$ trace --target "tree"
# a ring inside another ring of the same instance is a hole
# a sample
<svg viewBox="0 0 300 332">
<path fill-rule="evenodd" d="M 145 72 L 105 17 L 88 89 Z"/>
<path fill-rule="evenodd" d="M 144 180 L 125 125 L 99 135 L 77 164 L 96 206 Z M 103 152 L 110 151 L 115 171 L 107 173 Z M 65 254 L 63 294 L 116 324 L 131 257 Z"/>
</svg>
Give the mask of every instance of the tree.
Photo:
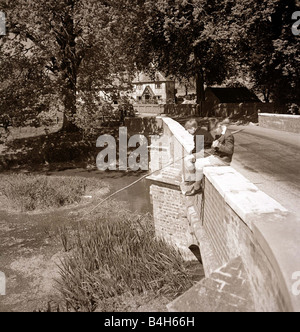
<svg viewBox="0 0 300 332">
<path fill-rule="evenodd" d="M 217 23 L 222 4 L 222 0 L 162 0 L 164 1 L 151 0 L 139 1 L 140 6 L 138 10 L 136 9 L 137 1 L 130 5 L 127 0 L 120 0 L 127 4 L 131 12 L 136 14 L 135 22 L 137 22 L 135 44 L 136 64 L 139 69 L 153 71 L 160 70 L 179 79 L 187 79 L 194 78 L 196 82 L 197 98 L 198 103 L 204 100 L 204 83 L 208 84 L 221 83 L 227 75 L 230 70 L 230 59 L 227 55 L 226 43 L 222 39 L 216 38 L 215 27 Z M 151 63 L 153 65 L 152 69 L 148 67 Z"/>
<path fill-rule="evenodd" d="M 258 2 L 253 0 L 247 2 L 240 0 L 226 0 L 226 4 L 223 8 L 230 8 L 225 18 L 222 22 L 224 29 L 224 34 L 231 38 L 231 46 L 237 66 L 251 78 L 254 89 L 259 93 L 263 94 L 265 103 L 271 100 L 282 103 L 299 98 L 300 94 L 299 76 L 300 72 L 300 61 L 297 53 L 299 50 L 299 38 L 293 35 L 291 30 L 293 22 L 292 19 L 292 13 L 297 10 L 296 1 L 274 0 L 267 0 L 262 2 Z"/>
<path fill-rule="evenodd" d="M 299 57 L 297 56 L 299 37 L 292 34 L 291 29 L 293 23 L 292 14 L 297 8 L 295 1 L 275 0 L 267 0 L 262 2 L 237 0 L 148 0 L 140 1 L 136 0 L 131 4 L 126 0 L 120 0 L 128 9 L 129 17 L 135 16 L 136 27 L 131 30 L 135 32 L 135 37 L 128 37 L 130 45 L 130 38 L 134 40 L 136 60 L 138 68 L 152 72 L 158 69 L 181 80 L 195 77 L 198 103 L 204 99 L 204 82 L 208 85 L 223 83 L 226 78 L 233 77 L 237 79 L 241 77 L 250 78 L 252 87 L 259 93 L 264 95 L 265 102 L 271 100 L 284 102 L 299 97 Z"/>
<path fill-rule="evenodd" d="M 19 115 L 26 109 L 33 111 L 32 115 L 42 99 L 59 98 L 64 106 L 64 116 L 63 129 L 67 131 L 76 130 L 77 95 L 87 91 L 96 95 L 101 91 L 109 93 L 116 92 L 120 86 L 117 82 L 130 80 L 131 65 L 122 54 L 122 40 L 115 38 L 112 30 L 115 26 L 117 9 L 116 1 L 100 0 L 17 0 L 13 2 L 2 0 L 0 10 L 6 13 L 8 35 L 1 39 L 1 64 L 8 63 L 9 67 L 1 71 L 1 79 L 9 87 L 16 82 L 16 86 L 12 95 L 7 94 L 7 99 Z M 12 89 L 6 89 L 7 93 Z"/>
</svg>

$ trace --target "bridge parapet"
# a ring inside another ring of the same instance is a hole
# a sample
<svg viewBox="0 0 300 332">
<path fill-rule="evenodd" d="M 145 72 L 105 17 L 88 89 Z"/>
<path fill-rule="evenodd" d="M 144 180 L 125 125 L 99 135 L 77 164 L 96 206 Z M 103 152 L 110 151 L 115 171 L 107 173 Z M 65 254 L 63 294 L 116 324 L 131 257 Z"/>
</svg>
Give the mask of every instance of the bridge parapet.
<svg viewBox="0 0 300 332">
<path fill-rule="evenodd" d="M 194 147 L 193 137 L 176 121 L 167 117 L 162 117 L 163 129 L 163 136 L 153 136 L 151 142 L 150 172 L 163 169 L 151 178 L 157 179 L 161 178 L 162 181 L 170 184 L 179 185 L 183 178 L 185 178 L 183 163 L 184 163 L 184 157 L 190 154 Z"/>
<path fill-rule="evenodd" d="M 179 172 L 167 175 L 165 170 L 150 179 L 155 181 L 151 187 L 154 218 L 157 236 L 162 237 L 176 245 L 188 261 L 194 258 L 188 253 L 188 249 L 195 245 L 199 247 L 206 278 L 200 282 L 196 288 L 197 294 L 191 290 L 172 303 L 168 307 L 170 311 L 197 311 L 205 311 L 205 296 L 213 296 L 216 302 L 209 307 L 207 311 L 220 310 L 220 303 L 224 304 L 231 299 L 244 294 L 241 307 L 237 307 L 235 311 L 246 311 L 245 304 L 249 303 L 248 310 L 263 311 L 300 311 L 300 293 L 297 297 L 297 280 L 293 279 L 300 268 L 300 220 L 291 214 L 277 202 L 261 191 L 252 183 L 231 167 L 206 167 L 204 171 L 204 190 L 203 194 L 190 197 L 186 197 L 181 193 L 179 184 L 183 174 L 181 161 L 174 169 Z M 164 118 L 164 134 L 161 139 L 165 144 L 166 161 L 175 160 L 180 151 L 182 156 L 193 150 L 193 140 L 180 124 L 174 124 L 172 119 Z M 247 280 L 230 287 L 225 272 L 224 280 L 213 279 L 223 271 L 232 270 L 237 258 L 240 266 L 232 280 Z M 212 284 L 216 286 L 215 292 L 211 293 Z M 200 296 L 199 301 L 195 301 L 190 298 Z M 231 311 L 235 304 L 230 303 L 228 307 Z M 157 155 L 155 150 L 152 161 Z M 193 307 L 188 308 L 187 302 Z"/>
</svg>

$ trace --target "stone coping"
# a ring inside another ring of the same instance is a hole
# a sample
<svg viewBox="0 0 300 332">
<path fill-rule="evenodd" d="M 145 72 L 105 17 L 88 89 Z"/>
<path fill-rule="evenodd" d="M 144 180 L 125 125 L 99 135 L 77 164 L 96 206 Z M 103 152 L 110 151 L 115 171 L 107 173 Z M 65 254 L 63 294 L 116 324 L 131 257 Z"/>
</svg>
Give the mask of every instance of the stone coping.
<svg viewBox="0 0 300 332">
<path fill-rule="evenodd" d="M 300 115 L 295 115 L 283 114 L 267 113 L 259 113 L 258 116 L 275 117 L 279 118 L 294 119 L 300 119 Z"/>
<path fill-rule="evenodd" d="M 204 167 L 204 174 L 208 180 L 209 180 L 224 199 L 225 201 L 246 224 L 252 230 L 252 223 L 256 220 L 258 216 L 269 214 L 277 214 L 283 216 L 288 215 L 288 210 L 286 209 L 276 201 L 261 191 L 247 179 L 230 166 L 219 167 Z"/>
<path fill-rule="evenodd" d="M 276 273 L 281 291 L 289 306 L 289 311 L 294 312 L 300 312 L 300 295 L 294 294 L 295 291 L 300 292 L 300 287 L 299 283 L 300 277 L 300 224 L 300 218 L 290 215 L 288 217 L 284 218 L 270 216 L 258 219 L 253 225 L 253 232 L 255 237 L 271 263 Z"/>
<path fill-rule="evenodd" d="M 293 292 L 293 288 L 300 290 L 300 286 L 296 284 L 297 280 L 299 284 L 300 266 L 300 218 L 291 214 L 282 206 L 276 201 L 261 191 L 248 180 L 230 166 L 224 167 L 204 167 L 204 173 L 208 181 L 210 181 L 226 202 L 248 226 L 253 233 L 255 238 L 276 272 L 276 276 L 283 294 L 290 307 L 290 311 L 300 311 L 300 293 L 297 297 Z"/>
<path fill-rule="evenodd" d="M 194 143 L 192 135 L 188 133 L 182 125 L 176 121 L 168 117 L 162 117 L 163 122 L 169 129 L 174 136 L 189 154 L 193 151 L 194 147 Z"/>
</svg>

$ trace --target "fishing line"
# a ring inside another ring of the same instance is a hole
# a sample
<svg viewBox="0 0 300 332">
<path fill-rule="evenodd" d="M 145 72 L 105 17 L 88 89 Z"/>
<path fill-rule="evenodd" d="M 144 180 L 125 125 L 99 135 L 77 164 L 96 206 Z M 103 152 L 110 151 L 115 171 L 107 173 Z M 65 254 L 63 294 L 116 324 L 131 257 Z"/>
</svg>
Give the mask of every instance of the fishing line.
<svg viewBox="0 0 300 332">
<path fill-rule="evenodd" d="M 186 157 L 186 155 L 166 165 L 161 168 L 150 173 L 151 174 L 148 173 L 132 183 L 118 190 L 107 197 L 105 198 L 92 209 L 83 215 L 81 219 L 90 214 L 94 211 L 101 205 L 105 202 L 119 193 L 130 188 L 144 179 L 166 168 L 182 160 Z M 245 130 L 246 129 L 241 129 L 230 133 L 233 135 Z"/>
</svg>

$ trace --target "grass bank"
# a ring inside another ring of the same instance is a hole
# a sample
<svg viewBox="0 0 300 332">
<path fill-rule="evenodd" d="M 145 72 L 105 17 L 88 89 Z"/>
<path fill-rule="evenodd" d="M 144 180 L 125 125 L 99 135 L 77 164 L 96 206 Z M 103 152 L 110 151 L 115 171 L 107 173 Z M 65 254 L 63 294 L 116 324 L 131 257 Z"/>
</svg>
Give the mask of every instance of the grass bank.
<svg viewBox="0 0 300 332">
<path fill-rule="evenodd" d="M 50 177 L 41 175 L 13 174 L 11 175 L 0 175 L 0 181 L 1 185 L 0 192 L 7 200 L 10 207 L 16 211 L 25 212 L 40 210 L 45 210 L 53 208 L 58 208 L 81 202 L 84 196 L 101 189 L 101 184 L 97 183 L 92 179 L 81 178 L 77 177 Z"/>
<path fill-rule="evenodd" d="M 17 175 L 0 175 L 1 191 L 9 205 L 20 211 L 17 223 L 15 215 L 9 220 L 9 214 L 5 217 L 3 238 L 2 250 L 5 255 L 0 256 L 0 263 L 7 260 L 9 255 L 10 262 L 21 261 L 23 268 L 30 272 L 30 266 L 39 259 L 42 251 L 44 257 L 54 257 L 58 264 L 55 270 L 52 263 L 43 260 L 43 264 L 37 264 L 34 276 L 49 276 L 49 271 L 43 270 L 43 265 L 48 266 L 56 276 L 52 292 L 47 285 L 52 300 L 44 305 L 38 305 L 38 311 L 64 311 L 91 312 L 95 311 L 106 312 L 165 311 L 165 305 L 190 288 L 195 282 L 200 280 L 203 276 L 200 264 L 195 265 L 185 262 L 180 254 L 174 247 L 155 237 L 153 219 L 150 214 L 144 215 L 130 212 L 119 202 L 109 200 L 92 213 L 82 218 L 85 213 L 91 210 L 91 206 L 76 204 L 76 213 L 70 214 L 70 209 L 59 209 L 61 207 L 80 202 L 82 197 L 96 188 L 98 190 L 106 186 L 102 183 L 95 183 L 95 179 L 89 179 L 74 177 L 53 177 L 15 174 Z M 16 246 L 20 246 L 25 253 L 30 253 L 30 257 L 14 257 L 18 251 L 12 251 L 10 237 L 16 237 Z M 31 294 L 31 301 L 35 301 L 29 281 L 23 289 Z M 37 214 L 28 214 L 27 211 L 37 211 Z M 48 232 L 40 232 L 43 228 Z M 17 264 L 9 263 L 9 267 Z M 30 273 L 28 278 L 34 277 Z M 16 272 L 7 271 L 11 274 Z"/>
</svg>

